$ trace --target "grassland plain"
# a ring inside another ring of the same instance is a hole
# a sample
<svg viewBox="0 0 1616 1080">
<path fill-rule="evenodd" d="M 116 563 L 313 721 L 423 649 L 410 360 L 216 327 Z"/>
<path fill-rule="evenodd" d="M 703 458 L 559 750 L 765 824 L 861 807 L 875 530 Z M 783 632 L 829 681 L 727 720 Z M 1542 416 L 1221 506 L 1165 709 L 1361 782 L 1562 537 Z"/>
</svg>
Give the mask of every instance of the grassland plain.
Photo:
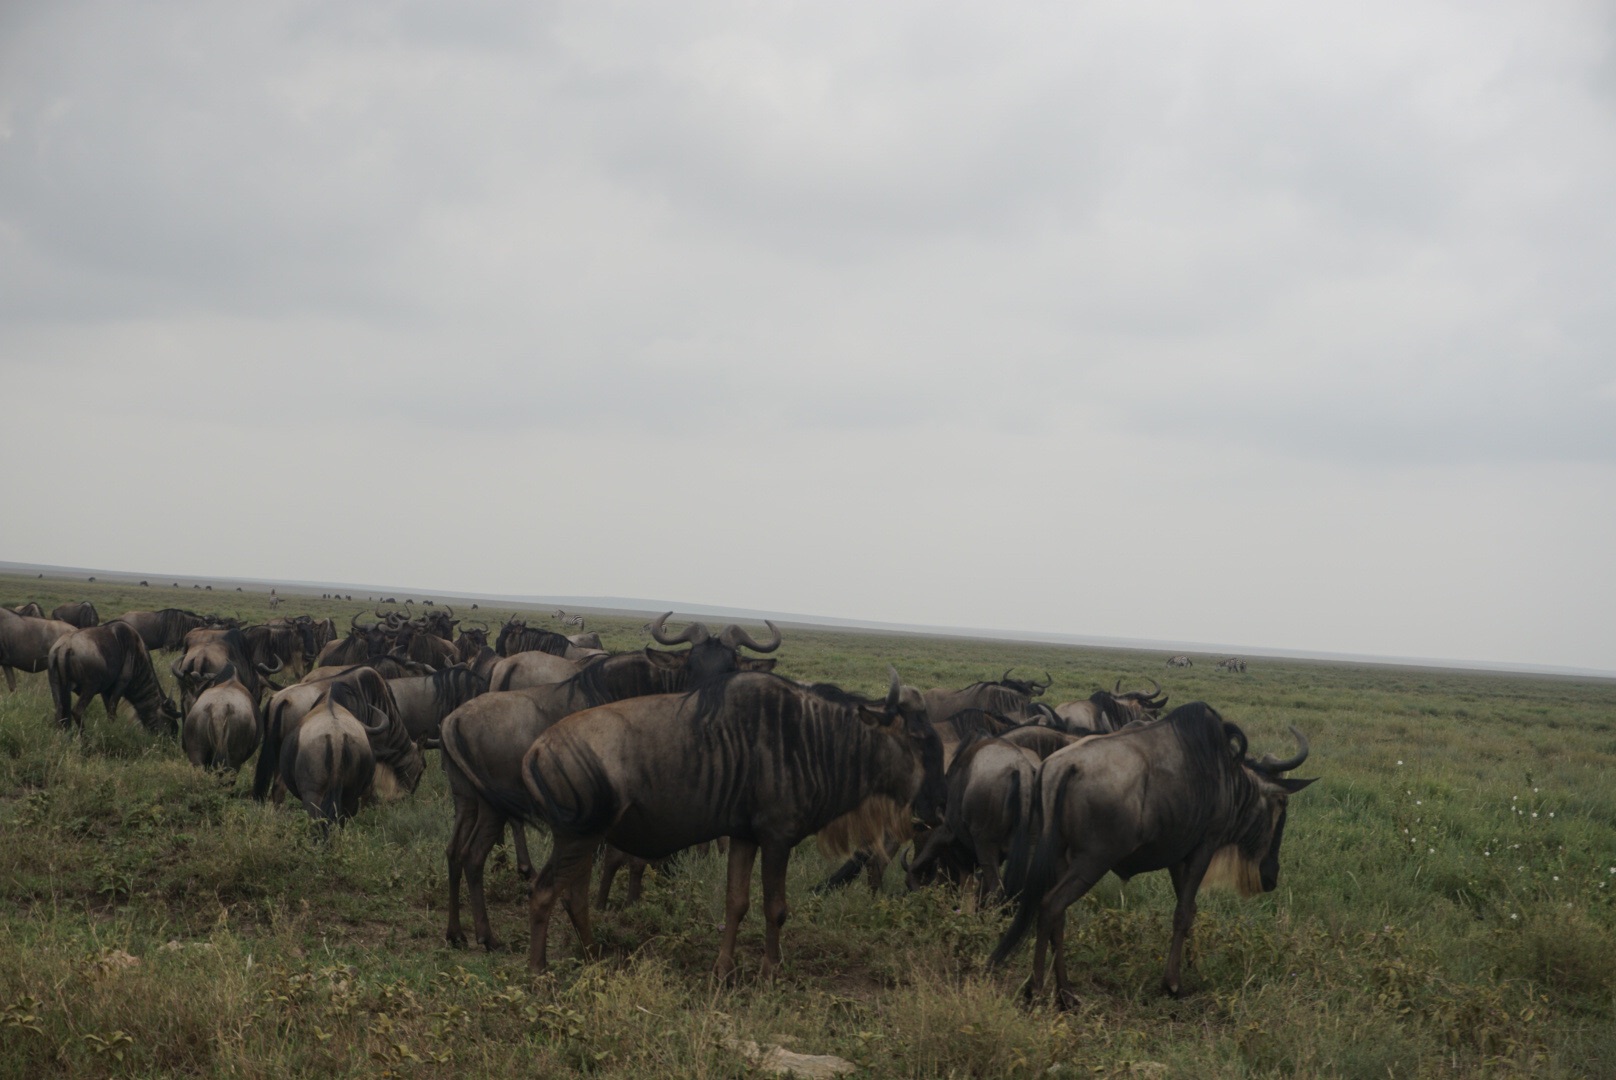
<svg viewBox="0 0 1616 1080">
<path fill-rule="evenodd" d="M 0 1077 L 54 1076 L 747 1076 L 754 1068 L 728 1046 L 731 1036 L 854 1060 L 867 1076 L 1614 1076 L 1616 1061 L 1616 682 L 1255 659 L 1247 675 L 1164 668 L 1160 653 L 814 630 L 787 634 L 781 671 L 879 693 L 888 661 L 915 685 L 960 685 L 1017 666 L 1054 676 L 1054 702 L 1154 675 L 1178 703 L 1204 698 L 1246 729 L 1256 750 L 1288 748 L 1287 725 L 1303 728 L 1315 747 L 1305 772 L 1323 779 L 1293 803 L 1278 891 L 1253 901 L 1204 896 L 1184 1000 L 1157 994 L 1172 907 L 1163 874 L 1102 886 L 1071 910 L 1067 943 L 1083 1003 L 1068 1013 L 1016 1004 L 1026 950 L 1001 973 L 984 969 L 1004 916 L 975 910 L 952 890 L 904 893 L 894 872 L 881 893 L 810 894 L 827 867 L 808 843 L 792 862 L 785 976 L 763 985 L 755 977 L 762 938 L 755 906 L 742 937 L 740 985 L 717 987 L 706 974 L 717 948 L 724 872 L 717 859 L 691 859 L 675 877 L 651 877 L 643 902 L 598 920 L 604 960 L 582 963 L 569 929 L 557 926 L 550 977 L 527 975 L 524 893 L 502 848 L 489 869 L 491 915 L 513 952 L 451 951 L 442 940 L 450 809 L 441 772 L 432 766 L 414 797 L 370 809 L 323 845 L 300 812 L 252 804 L 244 775 L 226 783 L 189 767 L 170 738 L 148 736 L 128 714 L 109 720 L 93 705 L 82 739 L 56 730 L 43 674 L 0 696 Z M 266 597 L 0 577 L 0 601 L 92 599 L 105 615 L 178 602 L 263 619 Z M 590 621 L 616 649 L 642 645 L 635 619 Z M 297 599 L 281 608 L 347 619 L 359 605 Z"/>
</svg>

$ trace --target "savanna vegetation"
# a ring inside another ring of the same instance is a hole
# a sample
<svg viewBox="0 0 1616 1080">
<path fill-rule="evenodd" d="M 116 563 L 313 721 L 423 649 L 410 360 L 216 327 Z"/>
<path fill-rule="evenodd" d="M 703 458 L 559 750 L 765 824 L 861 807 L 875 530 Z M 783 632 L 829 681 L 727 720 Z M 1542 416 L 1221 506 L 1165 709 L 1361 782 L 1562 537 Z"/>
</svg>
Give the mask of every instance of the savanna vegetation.
<svg viewBox="0 0 1616 1080">
<path fill-rule="evenodd" d="M 792 862 L 784 976 L 760 984 L 758 900 L 743 932 L 738 985 L 717 986 L 709 976 L 722 920 L 724 865 L 717 856 L 688 858 L 674 874 L 651 875 L 643 901 L 597 920 L 604 959 L 584 963 L 562 921 L 551 938 L 552 974 L 536 980 L 526 972 L 525 891 L 501 848 L 487 877 L 494 925 L 512 952 L 452 951 L 443 940 L 449 800 L 434 758 L 415 796 L 367 811 L 323 843 L 301 809 L 253 804 L 246 774 L 225 782 L 188 765 L 174 742 L 92 704 L 82 738 L 55 727 L 44 675 L 22 675 L 18 692 L 0 695 L 0 1075 L 399 1076 L 753 1076 L 736 1039 L 847 1058 L 866 1076 L 1613 1076 L 1616 1060 L 1616 681 L 1253 659 L 1246 675 L 1218 673 L 1207 656 L 1185 671 L 1163 668 L 1166 654 L 817 630 L 787 630 L 780 671 L 879 695 L 889 661 L 915 686 L 961 685 L 1011 668 L 1053 675 L 1052 703 L 1154 676 L 1178 703 L 1203 698 L 1247 731 L 1254 751 L 1290 752 L 1289 724 L 1304 729 L 1314 748 L 1304 773 L 1323 779 L 1292 802 L 1279 889 L 1253 901 L 1205 895 L 1181 1001 L 1157 992 L 1173 907 L 1164 874 L 1101 886 L 1071 910 L 1066 945 L 1083 998 L 1073 1011 L 1022 1007 L 1015 992 L 1029 965 L 1025 949 L 998 973 L 984 964 L 1006 918 L 944 888 L 906 893 L 895 867 L 878 895 L 861 885 L 827 896 L 809 890 L 830 869 L 807 843 Z M 265 619 L 265 595 L 0 577 L 0 602 L 90 600 L 107 616 L 171 604 Z M 589 620 L 613 649 L 640 647 L 639 617 Z M 280 610 L 346 619 L 361 605 L 290 597 Z"/>
</svg>

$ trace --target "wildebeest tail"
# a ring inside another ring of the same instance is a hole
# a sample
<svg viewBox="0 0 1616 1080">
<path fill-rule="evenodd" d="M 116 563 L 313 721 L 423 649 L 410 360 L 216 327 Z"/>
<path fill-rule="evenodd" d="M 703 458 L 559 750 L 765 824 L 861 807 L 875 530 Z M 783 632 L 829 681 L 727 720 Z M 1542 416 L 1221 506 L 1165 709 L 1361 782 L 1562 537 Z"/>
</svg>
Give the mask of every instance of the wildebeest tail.
<svg viewBox="0 0 1616 1080">
<path fill-rule="evenodd" d="M 604 830 L 616 814 L 615 800 L 598 759 L 588 747 L 564 747 L 565 759 L 545 746 L 535 745 L 523 762 L 524 774 L 531 793 L 537 796 L 536 813 L 552 828 L 579 834 L 589 834 Z M 563 798 L 550 784 L 543 767 L 544 758 L 559 766 L 557 770 L 565 781 L 566 794 Z"/>
<path fill-rule="evenodd" d="M 1005 883 L 1007 894 L 1018 902 L 1015 916 L 989 959 L 990 967 L 1002 964 L 1019 944 L 1036 918 L 1043 898 L 1053 884 L 1059 867 L 1060 823 L 1067 787 L 1066 783 L 1059 781 L 1051 814 L 1045 819 L 1041 788 L 1043 772 L 1041 768 L 1034 779 L 1030 812 L 1026 828 L 1018 832 L 1006 870 Z"/>
<path fill-rule="evenodd" d="M 264 801 L 274 780 L 280 762 L 283 733 L 280 728 L 279 715 L 285 708 L 285 702 L 272 702 L 271 707 L 260 711 L 260 747 L 254 773 L 252 797 L 259 802 Z"/>
<path fill-rule="evenodd" d="M 508 818 L 537 826 L 545 823 L 537 815 L 530 795 L 524 786 L 513 792 L 487 782 L 487 777 L 471 762 L 465 735 L 451 713 L 440 729 L 440 745 L 442 766 L 447 774 L 452 769 L 467 779 L 482 799 Z"/>
<path fill-rule="evenodd" d="M 63 668 L 65 652 L 53 648 L 48 656 L 48 680 L 55 710 L 55 716 L 59 723 L 67 723 L 70 714 L 71 692 L 67 677 L 67 673 Z"/>
</svg>

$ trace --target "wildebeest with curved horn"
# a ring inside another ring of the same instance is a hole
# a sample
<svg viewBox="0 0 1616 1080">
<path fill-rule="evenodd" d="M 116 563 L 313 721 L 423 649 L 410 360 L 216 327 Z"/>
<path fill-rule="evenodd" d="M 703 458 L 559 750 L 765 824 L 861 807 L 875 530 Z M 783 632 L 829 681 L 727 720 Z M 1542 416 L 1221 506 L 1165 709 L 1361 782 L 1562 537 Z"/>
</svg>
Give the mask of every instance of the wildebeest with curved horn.
<svg viewBox="0 0 1616 1080">
<path fill-rule="evenodd" d="M 191 630 L 209 625 L 210 619 L 193 611 L 176 608 L 167 608 L 156 611 L 127 611 L 116 619 L 129 624 L 137 630 L 150 652 L 180 649 L 186 634 Z"/>
<path fill-rule="evenodd" d="M 186 714 L 182 727 L 181 742 L 188 759 L 199 768 L 236 772 L 250 758 L 260 744 L 260 721 L 258 701 L 238 677 L 233 663 L 215 674 L 211 685 L 202 691 Z"/>
<path fill-rule="evenodd" d="M 1087 700 L 1065 702 L 1056 706 L 1054 711 L 1060 722 L 1050 724 L 1058 729 L 1078 733 L 1105 733 L 1119 730 L 1131 723 L 1146 722 L 1157 719 L 1168 700 L 1157 682 L 1152 678 L 1152 692 L 1132 691 L 1123 694 L 1119 678 L 1112 692 L 1097 690 Z"/>
<path fill-rule="evenodd" d="M 420 752 L 405 729 L 385 680 L 369 668 L 356 669 L 328 682 L 323 700 L 289 731 L 283 732 L 278 756 L 281 778 L 287 790 L 302 802 L 312 816 L 328 825 L 354 816 L 362 799 L 374 797 L 385 800 L 416 789 L 423 767 Z"/>
<path fill-rule="evenodd" d="M 922 815 L 937 821 L 943 810 L 941 745 L 926 717 L 921 695 L 891 672 L 886 700 L 874 701 L 830 687 L 805 687 L 770 674 L 738 673 L 694 694 L 631 699 L 568 716 L 540 736 L 522 759 L 522 777 L 539 816 L 551 826 L 555 838 L 552 856 L 534 880 L 530 911 L 530 968 L 544 971 L 549 915 L 561 896 L 586 951 L 592 949 L 587 900 L 590 866 L 602 840 L 638 858 L 655 859 L 717 838 L 730 837 L 725 931 L 715 970 L 722 977 L 733 973 L 736 933 L 748 909 L 753 861 L 761 849 L 765 934 L 764 975 L 772 974 L 781 962 L 779 932 L 787 916 L 786 868 L 794 846 L 847 815 L 882 813 L 916 803 Z"/>
<path fill-rule="evenodd" d="M 64 727 L 70 722 L 82 732 L 84 712 L 90 698 L 100 694 L 109 717 L 114 716 L 120 698 L 129 700 L 144 727 L 155 733 L 165 727 L 171 733 L 176 732 L 180 712 L 161 688 L 147 648 L 135 628 L 117 620 L 103 625 L 77 630 L 60 638 L 50 650 L 48 670 L 56 718 Z M 79 695 L 77 703 L 71 701 L 74 693 Z"/>
<path fill-rule="evenodd" d="M 41 616 L 19 615 L 12 609 L 0 608 L 0 668 L 3 672 L 8 689 L 14 691 L 16 687 L 15 669 L 31 674 L 47 670 L 50 649 L 63 637 L 74 632 L 76 628 L 71 624 Z"/>
<path fill-rule="evenodd" d="M 315 662 L 317 667 L 346 668 L 370 659 L 384 655 L 389 651 L 388 631 L 385 625 L 379 622 L 366 625 L 359 622 L 361 612 L 351 617 L 349 630 L 343 638 L 329 642 L 317 654 Z"/>
<path fill-rule="evenodd" d="M 100 624 L 99 614 L 93 604 L 87 601 L 63 603 L 51 611 L 50 618 L 69 623 L 79 630 Z"/>
<path fill-rule="evenodd" d="M 1308 756 L 1307 740 L 1293 727 L 1300 751 L 1290 760 L 1250 759 L 1245 735 L 1204 702 L 1194 702 L 1174 710 L 1160 722 L 1078 741 L 1045 759 L 1038 771 L 1031 826 L 1013 851 L 1006 884 L 1019 896 L 1017 914 L 992 955 L 992 964 L 1001 964 L 1035 923 L 1037 931 L 1029 998 L 1042 990 L 1046 949 L 1053 948 L 1058 1000 L 1065 1006 L 1073 1000 L 1062 949 L 1066 910 L 1110 871 L 1125 880 L 1141 873 L 1168 869 L 1177 899 L 1163 989 L 1174 997 L 1179 994 L 1181 954 L 1196 912 L 1195 898 L 1203 882 L 1231 884 L 1243 897 L 1276 888 L 1288 798 L 1314 781 L 1286 779 L 1282 774 L 1300 766 Z"/>
<path fill-rule="evenodd" d="M 41 605 L 33 600 L 17 606 L 3 609 L 8 610 L 17 615 L 35 618 L 46 618 L 45 613 Z"/>
</svg>

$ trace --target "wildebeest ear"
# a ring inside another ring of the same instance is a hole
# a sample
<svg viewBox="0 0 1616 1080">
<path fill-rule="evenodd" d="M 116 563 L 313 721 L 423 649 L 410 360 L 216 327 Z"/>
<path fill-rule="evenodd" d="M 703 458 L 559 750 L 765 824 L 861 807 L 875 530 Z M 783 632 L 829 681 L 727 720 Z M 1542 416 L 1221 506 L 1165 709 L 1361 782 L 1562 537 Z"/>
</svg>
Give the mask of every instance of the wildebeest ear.
<svg viewBox="0 0 1616 1080">
<path fill-rule="evenodd" d="M 1284 778 L 1278 778 L 1274 782 L 1285 789 L 1289 793 L 1297 793 L 1314 783 L 1320 778 L 1315 778 L 1302 779 Z"/>
<path fill-rule="evenodd" d="M 684 666 L 687 653 L 683 651 L 674 653 L 656 649 L 647 646 L 644 651 L 653 664 L 663 668 L 674 669 Z"/>
</svg>

